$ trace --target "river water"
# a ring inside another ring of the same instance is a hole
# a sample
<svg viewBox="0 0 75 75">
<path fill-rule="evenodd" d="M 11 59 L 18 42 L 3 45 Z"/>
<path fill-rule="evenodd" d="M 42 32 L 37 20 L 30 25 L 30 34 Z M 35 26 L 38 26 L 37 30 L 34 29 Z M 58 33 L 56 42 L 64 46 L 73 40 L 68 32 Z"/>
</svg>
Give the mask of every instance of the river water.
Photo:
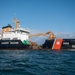
<svg viewBox="0 0 75 75">
<path fill-rule="evenodd" d="M 0 50 L 0 75 L 75 75 L 75 51 L 66 51 L 68 50 L 64 51 L 58 51 L 42 50 Z"/>
</svg>

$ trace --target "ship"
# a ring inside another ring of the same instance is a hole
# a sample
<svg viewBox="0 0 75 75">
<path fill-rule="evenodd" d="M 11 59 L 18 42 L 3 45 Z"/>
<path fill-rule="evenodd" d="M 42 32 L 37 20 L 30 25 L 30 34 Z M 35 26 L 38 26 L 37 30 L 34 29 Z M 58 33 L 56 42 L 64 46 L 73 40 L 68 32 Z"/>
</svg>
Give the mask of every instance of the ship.
<svg viewBox="0 0 75 75">
<path fill-rule="evenodd" d="M 42 47 L 46 49 L 59 50 L 68 50 L 75 49 L 75 39 L 73 39 L 69 38 L 71 39 L 67 38 L 69 39 L 63 38 L 65 39 L 59 38 L 55 38 L 57 39 L 49 40 L 47 39 L 45 42 L 42 46 Z"/>
<path fill-rule="evenodd" d="M 29 38 L 28 37 L 30 33 L 30 31 L 26 28 L 21 28 L 19 27 L 19 23 L 20 21 L 16 19 L 16 16 L 13 21 L 14 23 L 15 21 L 15 26 L 13 29 L 12 27 L 9 23 L 7 26 L 2 27 L 2 30 L 0 36 L 0 49 L 28 49 L 30 44 L 29 42 Z"/>
<path fill-rule="evenodd" d="M 66 50 L 75 49 L 75 39 L 71 38 L 57 38 L 53 32 L 52 31 L 48 31 L 48 32 L 36 34 L 33 34 L 29 35 L 30 37 L 35 36 L 48 36 L 48 37 L 45 41 L 43 45 L 42 43 L 42 49 L 46 49 L 55 50 Z"/>
</svg>

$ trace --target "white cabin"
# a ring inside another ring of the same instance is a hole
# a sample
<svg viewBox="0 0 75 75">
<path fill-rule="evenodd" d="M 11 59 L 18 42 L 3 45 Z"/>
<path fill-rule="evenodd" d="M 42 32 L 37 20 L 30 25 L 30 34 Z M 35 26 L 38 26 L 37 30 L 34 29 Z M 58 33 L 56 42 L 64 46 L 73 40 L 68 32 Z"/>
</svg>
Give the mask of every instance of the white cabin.
<svg viewBox="0 0 75 75">
<path fill-rule="evenodd" d="M 3 39 L 10 40 L 8 39 L 13 40 L 18 40 L 16 39 L 21 40 L 23 41 L 24 40 L 29 40 L 28 35 L 29 37 L 30 31 L 28 29 L 18 28 L 16 29 L 12 29 L 12 30 L 8 32 L 4 32 L 2 38 Z"/>
</svg>

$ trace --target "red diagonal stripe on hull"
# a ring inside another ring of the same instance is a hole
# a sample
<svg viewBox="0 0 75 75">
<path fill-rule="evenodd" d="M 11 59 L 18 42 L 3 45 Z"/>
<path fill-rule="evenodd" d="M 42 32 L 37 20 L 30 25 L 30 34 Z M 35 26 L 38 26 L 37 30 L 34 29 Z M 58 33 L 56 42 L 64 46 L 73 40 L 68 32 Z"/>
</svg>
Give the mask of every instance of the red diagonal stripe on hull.
<svg viewBox="0 0 75 75">
<path fill-rule="evenodd" d="M 64 39 L 56 39 L 54 42 L 52 49 L 56 50 L 60 50 L 63 40 Z"/>
</svg>

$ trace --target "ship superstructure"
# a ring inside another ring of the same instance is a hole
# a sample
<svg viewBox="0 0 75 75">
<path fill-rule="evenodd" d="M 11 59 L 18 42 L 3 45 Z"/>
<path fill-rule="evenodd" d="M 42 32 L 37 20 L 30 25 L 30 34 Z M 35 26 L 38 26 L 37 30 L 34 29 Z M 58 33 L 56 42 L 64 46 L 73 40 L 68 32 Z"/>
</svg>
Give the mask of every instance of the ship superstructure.
<svg viewBox="0 0 75 75">
<path fill-rule="evenodd" d="M 22 41 L 25 40 L 30 40 L 28 39 L 29 33 L 30 33 L 28 29 L 19 28 L 15 29 L 11 29 L 10 31 L 7 31 L 3 32 L 2 37 L 2 39 L 8 40 L 6 39 L 11 40 L 16 39 L 17 41 L 17 39 Z M 5 27 L 4 31 L 6 29 Z M 9 26 L 8 25 L 8 27 L 9 27 Z M 4 27 L 3 26 L 3 28 L 4 28 Z"/>
</svg>

